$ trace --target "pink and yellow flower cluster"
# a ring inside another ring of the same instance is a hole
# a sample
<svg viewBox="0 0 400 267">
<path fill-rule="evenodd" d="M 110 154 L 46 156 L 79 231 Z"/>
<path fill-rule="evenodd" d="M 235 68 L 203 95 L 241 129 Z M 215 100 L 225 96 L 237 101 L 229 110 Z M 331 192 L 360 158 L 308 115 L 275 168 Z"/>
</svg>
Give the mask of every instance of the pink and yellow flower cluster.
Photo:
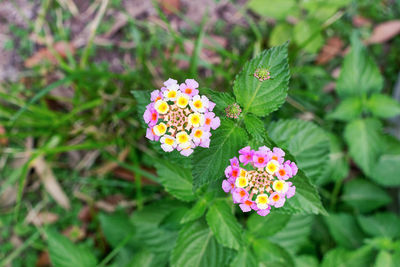
<svg viewBox="0 0 400 267">
<path fill-rule="evenodd" d="M 220 119 L 212 111 L 216 105 L 206 97 L 200 95 L 198 90 L 199 84 L 193 79 L 186 79 L 185 82 L 179 85 L 176 80 L 168 79 L 160 90 L 156 90 L 151 93 L 151 103 L 147 106 L 143 117 L 148 126 L 146 137 L 153 141 L 160 141 L 162 149 L 168 153 L 176 149 L 184 156 L 189 156 L 193 151 L 196 146 L 205 147 L 209 147 L 211 134 L 210 129 L 216 130 L 220 125 Z"/>
<path fill-rule="evenodd" d="M 247 146 L 239 150 L 239 160 L 236 156 L 230 160 L 230 164 L 225 171 L 225 175 L 227 179 L 223 180 L 222 187 L 225 192 L 231 192 L 234 203 L 239 203 L 239 206 L 243 212 L 248 212 L 254 209 L 260 216 L 265 216 L 270 213 L 271 206 L 278 208 L 283 206 L 287 198 L 294 196 L 296 187 L 292 183 L 287 181 L 297 174 L 298 169 L 295 163 L 284 159 L 285 153 L 282 149 L 275 147 L 272 150 L 264 145 L 256 151 Z"/>
</svg>

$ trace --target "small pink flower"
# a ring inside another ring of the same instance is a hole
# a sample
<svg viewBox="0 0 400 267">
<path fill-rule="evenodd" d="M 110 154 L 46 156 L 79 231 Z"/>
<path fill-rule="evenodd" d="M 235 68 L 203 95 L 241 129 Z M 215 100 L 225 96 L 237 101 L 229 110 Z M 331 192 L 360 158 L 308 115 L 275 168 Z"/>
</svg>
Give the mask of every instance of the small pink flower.
<svg viewBox="0 0 400 267">
<path fill-rule="evenodd" d="M 234 183 L 228 180 L 225 180 L 224 178 L 222 185 L 223 190 L 227 193 L 232 191 L 234 188 Z"/>
<path fill-rule="evenodd" d="M 268 161 L 267 154 L 264 153 L 260 151 L 256 151 L 253 156 L 253 163 L 256 168 L 263 168 L 267 165 Z"/>
<path fill-rule="evenodd" d="M 286 198 L 290 198 L 294 196 L 296 188 L 295 186 L 292 186 L 292 182 L 288 182 L 288 191 L 286 193 Z"/>
<path fill-rule="evenodd" d="M 145 122 L 151 127 L 156 125 L 159 117 L 158 112 L 154 109 L 154 105 L 153 103 L 149 105 L 148 105 L 146 110 L 143 116 Z"/>
<path fill-rule="evenodd" d="M 210 101 L 209 100 L 208 110 L 211 112 L 214 108 L 216 105 L 214 102 Z"/>
<path fill-rule="evenodd" d="M 286 180 L 292 177 L 292 170 L 289 164 L 286 163 L 280 166 L 282 167 L 275 173 L 278 179 L 282 180 Z"/>
<path fill-rule="evenodd" d="M 285 197 L 278 193 L 279 192 L 275 192 L 271 194 L 269 198 L 270 202 L 270 206 L 271 205 L 275 207 L 278 208 L 283 206 L 285 202 Z"/>
<path fill-rule="evenodd" d="M 231 192 L 232 194 L 234 204 L 235 203 L 242 203 L 248 198 L 249 194 L 247 191 L 242 188 L 236 188 Z"/>
<path fill-rule="evenodd" d="M 230 159 L 231 166 L 234 167 L 239 167 L 239 161 L 237 157 L 233 157 L 235 158 Z"/>
<path fill-rule="evenodd" d="M 157 141 L 161 138 L 159 136 L 155 135 L 155 134 L 152 128 L 147 128 L 146 133 L 146 138 L 147 138 L 152 141 Z"/>
<path fill-rule="evenodd" d="M 196 95 L 198 95 L 199 91 L 195 88 L 198 88 L 199 86 L 199 84 L 193 79 L 187 79 L 186 78 L 185 83 L 182 83 L 179 88 L 180 88 L 180 91 L 192 97 Z"/>
<path fill-rule="evenodd" d="M 168 80 L 164 82 L 164 86 L 165 85 L 167 89 L 171 90 L 175 90 L 179 89 L 179 85 L 177 84 L 177 80 L 176 80 L 169 78 Z"/>
<path fill-rule="evenodd" d="M 225 176 L 228 178 L 232 178 L 236 179 L 239 175 L 240 173 L 240 169 L 239 167 L 231 166 L 232 165 L 228 166 L 225 170 Z"/>
<path fill-rule="evenodd" d="M 151 101 L 153 102 L 157 102 L 157 101 L 162 99 L 163 97 L 163 93 L 159 90 L 154 90 L 151 94 Z"/>
<path fill-rule="evenodd" d="M 246 165 L 253 160 L 254 150 L 251 149 L 250 146 L 247 146 L 239 150 L 239 154 L 240 154 L 239 158 L 240 162 Z"/>
<path fill-rule="evenodd" d="M 239 206 L 243 212 L 248 212 L 252 210 L 252 208 L 251 208 L 254 203 L 254 201 L 248 199 L 246 200 L 241 204 Z"/>
<path fill-rule="evenodd" d="M 269 214 L 270 212 L 270 208 L 271 210 L 270 206 L 266 209 L 260 209 L 257 211 L 257 215 L 258 214 L 261 216 L 265 216 Z"/>
<path fill-rule="evenodd" d="M 209 113 L 205 113 L 204 118 L 205 118 L 204 127 L 209 130 L 210 130 L 211 127 L 213 130 L 217 129 L 220 125 L 220 121 L 219 117 L 215 117 L 215 114 L 212 112 L 207 112 Z M 210 101 L 209 103 L 211 103 Z"/>
<path fill-rule="evenodd" d="M 270 160 L 275 160 L 282 164 L 284 160 L 285 153 L 282 149 L 275 147 L 274 146 L 273 151 L 268 152 L 268 156 Z"/>
<path fill-rule="evenodd" d="M 293 162 L 292 163 L 291 161 L 290 166 L 292 170 L 292 176 L 295 176 L 297 174 L 298 170 L 298 169 L 297 165 Z"/>
</svg>

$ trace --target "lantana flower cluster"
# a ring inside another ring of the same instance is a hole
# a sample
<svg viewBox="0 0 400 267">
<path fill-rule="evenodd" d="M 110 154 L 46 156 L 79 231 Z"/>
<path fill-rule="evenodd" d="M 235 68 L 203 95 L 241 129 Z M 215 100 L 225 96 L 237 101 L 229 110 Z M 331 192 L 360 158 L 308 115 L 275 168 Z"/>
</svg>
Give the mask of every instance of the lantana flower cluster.
<svg viewBox="0 0 400 267">
<path fill-rule="evenodd" d="M 154 90 L 151 94 L 151 103 L 147 106 L 143 117 L 148 126 L 146 137 L 153 141 L 160 141 L 162 150 L 170 152 L 176 149 L 184 156 L 189 156 L 193 151 L 196 146 L 205 147 L 209 147 L 211 134 L 210 129 L 216 130 L 220 125 L 220 119 L 212 111 L 216 105 L 205 96 L 201 96 L 198 89 L 199 85 L 194 79 L 186 79 L 185 82 L 179 85 L 176 80 L 168 79 L 160 90 Z"/>
<path fill-rule="evenodd" d="M 260 147 L 257 151 L 251 149 L 249 145 L 238 151 L 241 156 L 230 159 L 230 164 L 225 171 L 225 175 L 227 179 L 223 180 L 222 185 L 223 191 L 232 193 L 233 202 L 238 203 L 243 212 L 248 212 L 254 209 L 260 216 L 265 216 L 270 213 L 271 206 L 278 208 L 282 207 L 285 203 L 286 199 L 294 196 L 296 187 L 288 180 L 297 174 L 298 169 L 296 163 L 284 159 L 285 153 L 282 149 L 275 147 L 272 150 L 265 146 Z"/>
</svg>

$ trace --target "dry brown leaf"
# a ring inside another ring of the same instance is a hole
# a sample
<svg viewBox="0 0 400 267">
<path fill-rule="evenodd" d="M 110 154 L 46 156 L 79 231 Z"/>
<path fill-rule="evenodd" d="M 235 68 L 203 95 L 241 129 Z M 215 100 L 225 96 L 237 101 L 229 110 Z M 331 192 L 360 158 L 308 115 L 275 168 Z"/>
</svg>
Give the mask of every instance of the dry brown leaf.
<svg viewBox="0 0 400 267">
<path fill-rule="evenodd" d="M 162 9 L 165 14 L 169 15 L 174 13 L 180 9 L 180 0 L 158 0 Z"/>
<path fill-rule="evenodd" d="M 78 217 L 83 223 L 88 223 L 92 221 L 94 214 L 96 211 L 95 209 L 90 207 L 89 205 L 84 205 L 79 212 Z"/>
<path fill-rule="evenodd" d="M 5 188 L 1 194 L 0 197 L 0 208 L 3 208 L 10 207 L 15 203 L 17 196 L 17 191 L 16 187 L 10 186 L 6 188 Z M 3 186 L 5 185 L 0 185 Z"/>
<path fill-rule="evenodd" d="M 102 176 L 112 171 L 116 168 L 118 167 L 118 163 L 113 161 L 114 162 L 110 162 L 106 163 L 101 167 L 96 170 L 95 171 L 94 173 Z M 130 149 L 129 148 L 125 148 L 118 156 L 118 161 L 123 162 L 124 162 L 129 153 Z"/>
<path fill-rule="evenodd" d="M 338 37 L 332 37 L 327 40 L 327 42 L 317 57 L 316 62 L 318 64 L 324 64 L 328 62 L 332 59 L 337 55 L 339 54 L 342 49 L 343 45 L 343 41 Z"/>
<path fill-rule="evenodd" d="M 53 64 L 57 64 L 57 59 L 54 55 L 53 53 L 56 52 L 60 57 L 65 58 L 67 55 L 69 50 L 69 53 L 73 54 L 75 53 L 75 49 L 73 45 L 69 43 L 62 41 L 61 41 L 54 44 L 53 49 L 43 48 L 39 50 L 24 62 L 25 67 L 30 68 L 31 68 L 44 62 L 49 62 Z"/>
<path fill-rule="evenodd" d="M 36 262 L 36 267 L 44 267 L 51 266 L 50 258 L 49 255 L 48 251 L 45 251 L 41 253 L 38 258 Z"/>
<path fill-rule="evenodd" d="M 34 210 L 30 210 L 25 220 L 26 220 L 27 223 L 31 223 L 35 225 L 36 226 L 41 226 L 47 224 L 51 224 L 57 221 L 58 221 L 59 217 L 57 214 L 49 212 L 40 212 L 38 213 Z"/>
<path fill-rule="evenodd" d="M 1 125 L 0 126 L 0 146 L 6 146 L 8 143 L 8 138 L 5 136 L 6 132 L 5 128 Z"/>
<path fill-rule="evenodd" d="M 129 181 L 135 181 L 135 174 L 131 171 L 122 167 L 117 167 L 117 168 L 113 170 L 113 174 L 118 178 Z M 157 184 L 157 183 L 144 177 L 143 176 L 141 180 L 142 184 L 151 185 Z M 150 172 L 154 174 L 156 174 L 155 170 L 154 169 L 150 169 L 142 168 L 142 169 Z"/>
<path fill-rule="evenodd" d="M 70 202 L 57 180 L 53 172 L 44 159 L 42 155 L 33 162 L 32 166 L 35 170 L 46 190 L 53 198 L 57 203 L 65 209 L 70 209 Z"/>
<path fill-rule="evenodd" d="M 391 20 L 393 21 L 388 21 L 380 24 L 375 27 L 372 34 L 365 42 L 366 44 L 370 44 L 383 43 L 388 41 L 400 33 L 400 20 Z"/>
<path fill-rule="evenodd" d="M 357 15 L 352 18 L 353 25 L 356 27 L 359 27 L 368 26 L 372 24 L 371 20 L 369 20 L 369 19 L 359 15 Z"/>
</svg>

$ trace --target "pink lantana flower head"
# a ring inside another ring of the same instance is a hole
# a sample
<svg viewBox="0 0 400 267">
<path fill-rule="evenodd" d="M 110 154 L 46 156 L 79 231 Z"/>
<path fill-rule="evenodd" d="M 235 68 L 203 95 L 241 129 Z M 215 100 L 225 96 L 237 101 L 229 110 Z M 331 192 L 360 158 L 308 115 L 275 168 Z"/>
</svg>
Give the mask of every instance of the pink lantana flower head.
<svg viewBox="0 0 400 267">
<path fill-rule="evenodd" d="M 211 130 L 217 129 L 220 125 L 220 120 L 212 111 L 215 104 L 206 97 L 198 94 L 198 90 L 199 84 L 193 79 L 186 79 L 185 82 L 179 85 L 177 81 L 171 78 L 164 82 L 164 86 L 158 90 L 153 91 L 150 97 L 151 103 L 147 106 L 143 116 L 144 121 L 149 127 L 146 132 L 146 137 L 153 141 L 160 141 L 162 149 L 168 153 L 176 149 L 184 156 L 188 156 L 193 153 L 195 147 L 199 146 L 208 148 L 210 144 Z"/>
<path fill-rule="evenodd" d="M 232 193 L 232 198 L 234 203 L 238 203 L 243 212 L 257 211 L 260 216 L 265 216 L 270 213 L 272 207 L 279 208 L 285 205 L 286 200 L 294 196 L 296 187 L 292 183 L 286 181 L 297 174 L 297 165 L 293 162 L 284 159 L 285 153 L 282 149 L 275 147 L 272 150 L 264 145 L 255 151 L 248 146 L 239 150 L 239 159 L 236 157 L 230 159 L 230 163 L 225 170 L 225 175 L 227 179 L 223 180 L 222 185 L 223 190 L 227 193 Z"/>
</svg>

